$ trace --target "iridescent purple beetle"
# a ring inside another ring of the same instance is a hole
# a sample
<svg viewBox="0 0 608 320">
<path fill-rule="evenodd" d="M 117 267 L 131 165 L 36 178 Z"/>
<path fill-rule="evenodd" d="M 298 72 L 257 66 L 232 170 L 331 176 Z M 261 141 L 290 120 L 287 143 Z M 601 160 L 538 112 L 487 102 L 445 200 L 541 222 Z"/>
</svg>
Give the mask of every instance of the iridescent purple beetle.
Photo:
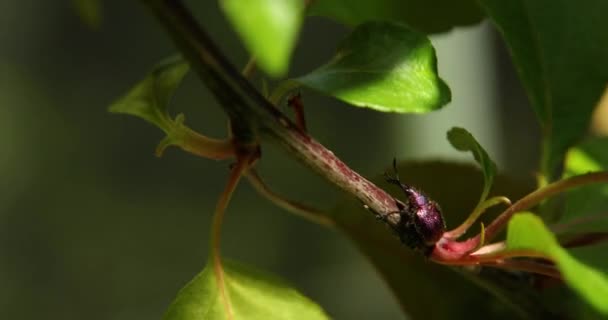
<svg viewBox="0 0 608 320">
<path fill-rule="evenodd" d="M 396 163 L 394 159 L 393 164 L 395 174 L 394 178 L 386 174 L 386 180 L 390 183 L 397 185 L 404 191 L 406 198 L 403 204 L 398 201 L 396 203 L 399 210 L 397 213 L 400 215 L 399 224 L 394 228 L 403 243 L 412 248 L 427 251 L 431 250 L 437 241 L 441 238 L 445 231 L 445 223 L 439 205 L 420 191 L 415 188 L 400 182 L 397 171 Z"/>
</svg>

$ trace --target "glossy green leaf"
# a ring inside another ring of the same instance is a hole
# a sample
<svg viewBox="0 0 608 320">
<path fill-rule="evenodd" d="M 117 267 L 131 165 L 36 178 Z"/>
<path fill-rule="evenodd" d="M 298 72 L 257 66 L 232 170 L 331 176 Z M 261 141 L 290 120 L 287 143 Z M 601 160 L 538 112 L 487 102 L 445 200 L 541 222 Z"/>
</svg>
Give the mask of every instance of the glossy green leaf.
<svg viewBox="0 0 608 320">
<path fill-rule="evenodd" d="M 500 31 L 510 50 L 518 72 L 529 97 L 533 108 L 541 124 L 543 133 L 543 151 L 542 172 L 549 179 L 553 180 L 562 175 L 558 171 L 568 148 L 575 144 L 587 131 L 591 114 L 608 82 L 608 64 L 604 63 L 608 54 L 608 21 L 605 14 L 608 10 L 608 0 L 591 0 L 582 2 L 565 0 L 480 0 L 480 3 Z"/>
<path fill-rule="evenodd" d="M 558 243 L 555 237 L 547 228 L 539 217 L 533 214 L 527 213 L 517 214 L 509 221 L 507 235 L 507 250 L 532 250 L 545 254 L 553 259 L 561 273 L 566 283 L 576 292 L 602 314 L 608 315 L 608 278 L 606 274 L 587 265 L 576 259 L 563 248 Z"/>
<path fill-rule="evenodd" d="M 484 185 L 481 197 L 479 203 L 482 203 L 487 197 L 490 191 L 497 170 L 495 164 L 481 145 L 477 141 L 467 130 L 459 127 L 454 127 L 446 134 L 449 141 L 455 149 L 465 152 L 470 151 L 473 155 L 475 160 L 481 167 L 484 177 Z"/>
<path fill-rule="evenodd" d="M 128 91 L 128 93 L 116 101 L 109 107 L 109 111 L 115 113 L 121 113 L 133 115 L 141 118 L 159 127 L 167 133 L 171 131 L 174 123 L 171 119 L 167 111 L 170 99 L 173 93 L 187 72 L 189 68 L 188 64 L 180 58 L 177 57 L 166 60 L 160 63 L 141 81 Z"/>
<path fill-rule="evenodd" d="M 257 319 L 262 320 L 283 319 L 288 320 L 309 319 L 329 319 L 320 307 L 288 285 L 275 277 L 233 262 L 225 261 L 224 266 L 226 289 L 230 298 L 234 319 Z M 209 265 L 180 291 L 162 319 L 166 320 L 226 320 L 224 307 L 218 289 L 212 266 Z"/>
<path fill-rule="evenodd" d="M 340 228 L 372 263 L 397 299 L 408 319 L 469 319 L 477 313 L 488 319 L 539 319 L 550 318 L 551 312 L 547 309 L 553 305 L 544 305 L 539 302 L 538 290 L 530 286 L 529 278 L 514 276 L 496 269 L 458 270 L 431 262 L 421 254 L 408 248 L 370 212 L 363 208 L 361 202 L 349 197 L 331 212 L 332 217 Z M 417 187 L 440 204 L 449 230 L 458 225 L 467 217 L 481 190 L 481 181 L 469 177 L 479 173 L 477 169 L 469 165 L 440 162 L 401 163 L 398 168 L 402 182 Z M 532 181 L 529 185 L 513 182 L 500 175 L 496 177 L 494 192 L 507 195 L 515 199 L 520 197 L 532 187 Z M 379 178 L 373 180 L 383 189 L 392 193 L 397 198 L 403 199 L 402 191 Z"/>
<path fill-rule="evenodd" d="M 428 38 L 402 24 L 387 22 L 370 22 L 358 26 L 339 46 L 336 53 L 329 63 L 306 75 L 295 80 L 307 86 L 356 106 L 366 107 L 385 112 L 422 113 L 438 109 L 449 102 L 451 96 L 448 86 L 438 77 L 435 52 Z"/>
<path fill-rule="evenodd" d="M 72 0 L 72 3 L 76 11 L 83 21 L 91 27 L 96 28 L 100 26 L 102 18 L 101 0 Z"/>
<path fill-rule="evenodd" d="M 287 72 L 291 54 L 295 46 L 303 19 L 304 0 L 221 0 L 220 4 L 227 17 L 251 54 L 256 58 L 259 66 L 271 76 L 282 76 Z"/>
<path fill-rule="evenodd" d="M 317 0 L 312 3 L 309 14 L 329 17 L 351 27 L 370 20 L 391 20 L 404 22 L 418 30 L 427 33 L 433 33 L 446 31 L 456 26 L 468 25 L 480 22 L 483 17 L 483 13 L 474 0 L 433 0 L 429 1 L 417 0 L 386 0 L 380 1 L 358 0 Z"/>
<path fill-rule="evenodd" d="M 608 232 L 608 184 L 592 184 L 571 190 L 566 193 L 565 211 L 561 220 L 564 225 L 568 226 L 565 232 Z M 568 177 L 597 171 L 608 170 L 608 138 L 597 138 L 588 141 L 570 150 L 567 155 L 564 176 Z M 608 262 L 608 253 L 603 255 Z"/>
</svg>

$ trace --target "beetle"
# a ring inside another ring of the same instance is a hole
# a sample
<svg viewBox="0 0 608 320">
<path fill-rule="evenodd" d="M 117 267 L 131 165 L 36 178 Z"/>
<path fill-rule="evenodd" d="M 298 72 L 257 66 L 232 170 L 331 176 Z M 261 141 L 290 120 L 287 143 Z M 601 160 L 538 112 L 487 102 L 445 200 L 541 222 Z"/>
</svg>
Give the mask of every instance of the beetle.
<svg viewBox="0 0 608 320">
<path fill-rule="evenodd" d="M 396 204 L 399 210 L 395 213 L 399 214 L 400 218 L 398 223 L 394 228 L 401 241 L 410 248 L 418 249 L 429 253 L 443 235 L 446 228 L 442 213 L 439 205 L 422 192 L 414 187 L 402 183 L 399 178 L 396 166 L 396 160 L 393 160 L 393 166 L 395 174 L 391 176 L 387 173 L 385 175 L 387 182 L 394 184 L 401 188 L 406 197 L 404 203 L 402 203 L 396 200 Z"/>
</svg>

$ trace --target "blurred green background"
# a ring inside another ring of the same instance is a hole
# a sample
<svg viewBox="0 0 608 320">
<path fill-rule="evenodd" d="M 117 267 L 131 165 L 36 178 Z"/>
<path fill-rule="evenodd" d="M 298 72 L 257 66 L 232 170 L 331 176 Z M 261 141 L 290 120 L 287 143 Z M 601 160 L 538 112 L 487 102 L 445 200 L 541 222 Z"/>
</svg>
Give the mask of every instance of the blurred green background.
<svg viewBox="0 0 608 320">
<path fill-rule="evenodd" d="M 0 2 L 0 142 L 4 149 L 0 154 L 0 319 L 159 319 L 179 289 L 205 266 L 210 218 L 216 199 L 224 185 L 229 163 L 201 159 L 170 148 L 162 159 L 152 156 L 162 132 L 138 119 L 106 113 L 107 106 L 139 79 L 159 60 L 175 52 L 167 36 L 137 1 L 103 1 L 103 23 L 97 28 L 88 28 L 77 16 L 70 1 L 44 1 L 25 0 Z M 441 111 L 421 116 L 394 115 L 353 108 L 310 92 L 303 92 L 310 132 L 352 167 L 368 177 L 382 173 L 396 155 L 399 159 L 442 158 L 469 159 L 450 149 L 444 134 L 452 126 L 462 126 L 470 130 L 496 159 L 502 171 L 521 177 L 531 177 L 538 158 L 536 140 L 538 130 L 499 38 L 486 21 L 477 27 L 459 29 L 432 38 L 438 49 L 439 70 L 453 90 L 453 103 Z M 341 234 L 308 223 L 271 205 L 243 182 L 229 207 L 223 235 L 223 254 L 282 276 L 326 309 L 335 319 L 403 319 L 397 304 L 374 269 Z M 341 194 L 273 145 L 264 145 L 260 173 L 273 188 L 297 200 L 330 209 Z M 225 136 L 226 120 L 213 98 L 193 75 L 189 75 L 173 101 L 172 112 L 184 112 L 188 124 L 209 136 Z M 347 29 L 322 18 L 309 18 L 306 23 L 293 60 L 292 75 L 301 75 L 327 60 Z M 248 56 L 221 14 L 215 2 L 188 1 L 201 22 L 237 66 L 244 66 Z"/>
</svg>

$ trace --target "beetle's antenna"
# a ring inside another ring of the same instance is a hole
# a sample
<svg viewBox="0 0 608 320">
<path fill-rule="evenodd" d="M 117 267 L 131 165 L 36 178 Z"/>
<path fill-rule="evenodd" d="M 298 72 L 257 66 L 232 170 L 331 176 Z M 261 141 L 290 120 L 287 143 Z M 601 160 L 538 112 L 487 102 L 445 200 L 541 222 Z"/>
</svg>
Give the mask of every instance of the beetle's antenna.
<svg viewBox="0 0 608 320">
<path fill-rule="evenodd" d="M 396 162 L 396 158 L 393 158 L 393 171 L 394 171 L 392 175 L 387 172 L 384 173 L 384 174 L 386 181 L 392 184 L 394 184 L 401 187 L 401 184 L 397 168 Z"/>
<path fill-rule="evenodd" d="M 395 175 L 396 180 L 399 181 L 400 181 L 399 175 L 397 167 L 397 161 L 395 156 L 393 159 L 393 168 Z"/>
</svg>

